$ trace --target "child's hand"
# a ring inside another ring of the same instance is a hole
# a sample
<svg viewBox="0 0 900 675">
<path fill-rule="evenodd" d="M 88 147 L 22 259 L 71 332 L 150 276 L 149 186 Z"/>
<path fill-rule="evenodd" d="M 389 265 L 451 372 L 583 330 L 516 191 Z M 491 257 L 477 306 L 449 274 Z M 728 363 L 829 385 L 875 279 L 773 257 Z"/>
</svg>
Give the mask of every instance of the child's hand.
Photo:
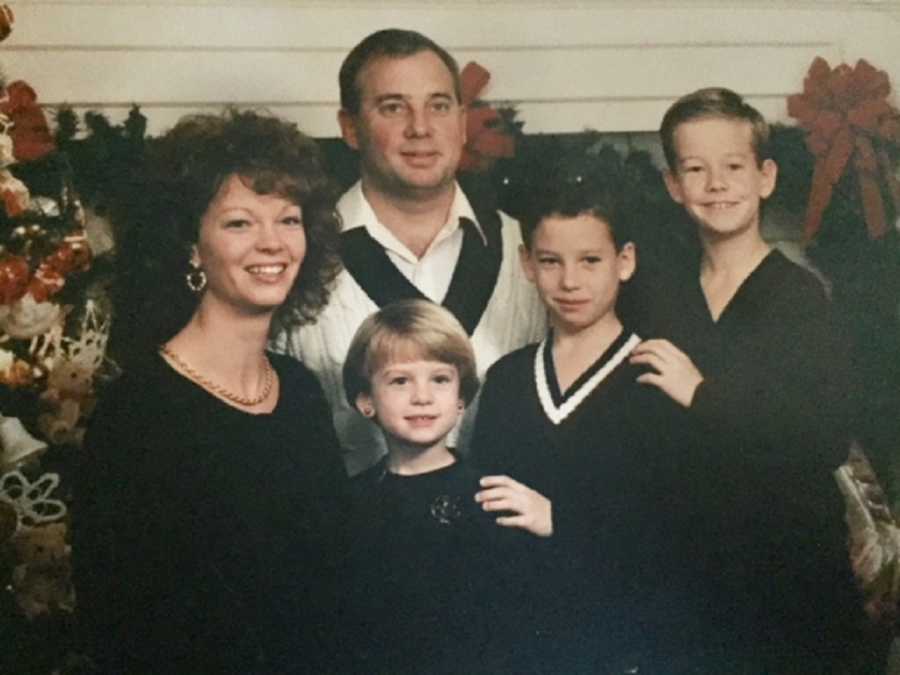
<svg viewBox="0 0 900 675">
<path fill-rule="evenodd" d="M 690 407 L 697 388 L 704 378 L 688 356 L 669 341 L 662 339 L 651 339 L 640 343 L 632 352 L 629 359 L 631 364 L 644 364 L 658 371 L 645 373 L 636 378 L 638 382 L 656 386 L 675 401 L 686 408 Z"/>
<path fill-rule="evenodd" d="M 553 534 L 552 517 L 552 503 L 542 494 L 507 476 L 486 476 L 479 479 L 483 489 L 475 494 L 475 501 L 481 503 L 484 511 L 505 511 L 511 514 L 497 517 L 496 521 L 498 525 L 523 529 L 541 537 L 549 537 Z"/>
</svg>

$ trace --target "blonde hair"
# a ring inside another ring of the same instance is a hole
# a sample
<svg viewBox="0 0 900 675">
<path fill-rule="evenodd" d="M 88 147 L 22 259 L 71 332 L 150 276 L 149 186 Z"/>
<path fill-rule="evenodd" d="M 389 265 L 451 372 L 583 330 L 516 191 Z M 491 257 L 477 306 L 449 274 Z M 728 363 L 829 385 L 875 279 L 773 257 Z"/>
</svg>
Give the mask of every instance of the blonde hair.
<svg viewBox="0 0 900 675">
<path fill-rule="evenodd" d="M 675 173 L 679 168 L 675 136 L 678 126 L 695 120 L 713 118 L 747 122 L 751 127 L 752 133 L 751 142 L 758 166 L 762 166 L 763 161 L 771 157 L 770 144 L 770 129 L 761 113 L 745 101 L 739 94 L 722 87 L 707 87 L 681 97 L 667 110 L 661 123 L 660 134 L 665 156 L 670 170 Z"/>
<path fill-rule="evenodd" d="M 456 318 L 443 307 L 427 300 L 403 300 L 388 305 L 366 318 L 354 334 L 343 368 L 343 384 L 347 401 L 354 407 L 358 395 L 370 393 L 372 375 L 387 363 L 395 360 L 426 359 L 454 365 L 458 371 L 460 384 L 460 397 L 468 404 L 474 399 L 479 386 L 474 351 L 464 330 Z"/>
</svg>

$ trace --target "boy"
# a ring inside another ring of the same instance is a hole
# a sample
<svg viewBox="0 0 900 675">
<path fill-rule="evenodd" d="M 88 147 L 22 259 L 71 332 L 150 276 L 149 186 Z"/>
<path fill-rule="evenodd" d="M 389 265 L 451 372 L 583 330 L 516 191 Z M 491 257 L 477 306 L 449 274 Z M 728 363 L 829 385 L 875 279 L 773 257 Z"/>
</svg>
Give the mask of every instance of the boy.
<svg viewBox="0 0 900 675">
<path fill-rule="evenodd" d="M 666 485 L 665 454 L 654 434 L 670 426 L 662 421 L 663 398 L 635 383 L 640 371 L 627 360 L 640 339 L 617 317 L 616 302 L 620 287 L 636 270 L 636 250 L 628 235 L 629 210 L 617 185 L 597 186 L 587 181 L 548 187 L 521 221 L 524 240 L 519 256 L 527 277 L 535 286 L 548 311 L 551 330 L 544 341 L 508 354 L 490 369 L 481 396 L 472 444 L 472 461 L 492 474 L 483 478 L 477 499 L 488 513 L 500 513 L 496 523 L 550 538 L 533 557 L 542 570 L 532 584 L 549 586 L 545 617 L 548 672 L 622 672 L 647 665 L 646 621 L 666 620 L 649 609 L 661 601 L 666 575 L 679 567 L 664 539 L 670 534 L 662 526 L 671 492 Z"/>
<path fill-rule="evenodd" d="M 836 665 L 857 636 L 861 605 L 853 587 L 844 539 L 842 504 L 830 474 L 847 454 L 847 431 L 841 396 L 847 389 L 840 374 L 845 364 L 836 348 L 825 292 L 817 279 L 768 246 L 760 232 L 761 204 L 775 189 L 777 167 L 768 152 L 769 129 L 762 115 L 731 90 L 711 87 L 682 97 L 666 112 L 660 131 L 668 166 L 665 180 L 670 194 L 696 224 L 702 253 L 681 277 L 657 285 L 657 293 L 676 287 L 677 293 L 656 317 L 658 332 L 632 352 L 631 361 L 652 369 L 638 379 L 664 392 L 685 409 L 697 437 L 687 462 L 695 475 L 686 512 L 695 516 L 696 561 L 708 583 L 710 624 L 719 627 L 718 648 L 736 663 L 765 672 L 855 672 L 851 664 Z"/>
<path fill-rule="evenodd" d="M 409 673 L 507 672 L 513 666 L 500 660 L 509 649 L 507 629 L 514 615 L 515 569 L 517 535 L 497 527 L 473 500 L 480 477 L 447 447 L 447 437 L 478 390 L 474 352 L 462 326 L 446 309 L 425 300 L 407 300 L 388 305 L 362 322 L 353 339 L 342 371 L 347 400 L 383 432 L 389 453 L 377 464 L 353 479 L 356 541 L 350 565 L 351 625 L 357 647 L 359 672 Z"/>
</svg>

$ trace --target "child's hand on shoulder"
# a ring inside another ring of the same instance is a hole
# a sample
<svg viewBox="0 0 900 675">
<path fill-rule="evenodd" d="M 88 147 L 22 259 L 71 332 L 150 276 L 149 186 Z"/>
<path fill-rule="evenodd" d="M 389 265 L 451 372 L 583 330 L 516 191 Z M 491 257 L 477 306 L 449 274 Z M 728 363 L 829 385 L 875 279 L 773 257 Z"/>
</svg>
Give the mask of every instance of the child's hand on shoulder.
<svg viewBox="0 0 900 675">
<path fill-rule="evenodd" d="M 496 523 L 501 526 L 520 528 L 540 537 L 549 537 L 553 534 L 552 515 L 552 503 L 544 495 L 505 475 L 481 477 L 480 484 L 483 489 L 476 493 L 475 498 L 485 511 L 492 512 L 502 511 L 507 513 L 496 518 Z"/>
<path fill-rule="evenodd" d="M 631 364 L 644 364 L 657 372 L 647 372 L 637 378 L 638 382 L 656 386 L 676 402 L 686 408 L 690 407 L 697 388 L 704 378 L 702 374 L 687 355 L 669 341 L 662 339 L 643 340 L 632 352 L 629 359 Z"/>
</svg>

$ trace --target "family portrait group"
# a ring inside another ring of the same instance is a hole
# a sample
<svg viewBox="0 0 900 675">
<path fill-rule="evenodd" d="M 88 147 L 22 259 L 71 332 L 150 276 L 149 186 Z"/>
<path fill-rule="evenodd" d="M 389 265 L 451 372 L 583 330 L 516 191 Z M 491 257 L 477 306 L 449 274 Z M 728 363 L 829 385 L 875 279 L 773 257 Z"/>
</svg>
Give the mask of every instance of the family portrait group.
<svg viewBox="0 0 900 675">
<path fill-rule="evenodd" d="M 624 166 L 598 174 L 559 152 L 530 174 L 511 213 L 459 178 L 472 108 L 454 55 L 422 31 L 386 27 L 371 31 L 342 57 L 336 130 L 358 174 L 349 188 L 335 180 L 320 144 L 284 115 L 237 105 L 184 117 L 146 145 L 105 214 L 116 241 L 111 274 L 109 348 L 117 368 L 98 385 L 67 499 L 77 663 L 70 672 L 118 675 L 301 674 L 885 675 L 894 631 L 861 586 L 835 471 L 867 436 L 866 374 L 857 371 L 827 275 L 773 245 L 762 230 L 765 211 L 783 176 L 772 128 L 758 108 L 732 87 L 710 86 L 674 95 L 658 122 L 659 188 L 667 209 L 654 215 L 652 228 L 682 227 L 684 246 L 654 247 L 647 215 L 655 209 Z M 0 247 L 0 287 L 13 277 Z"/>
</svg>

